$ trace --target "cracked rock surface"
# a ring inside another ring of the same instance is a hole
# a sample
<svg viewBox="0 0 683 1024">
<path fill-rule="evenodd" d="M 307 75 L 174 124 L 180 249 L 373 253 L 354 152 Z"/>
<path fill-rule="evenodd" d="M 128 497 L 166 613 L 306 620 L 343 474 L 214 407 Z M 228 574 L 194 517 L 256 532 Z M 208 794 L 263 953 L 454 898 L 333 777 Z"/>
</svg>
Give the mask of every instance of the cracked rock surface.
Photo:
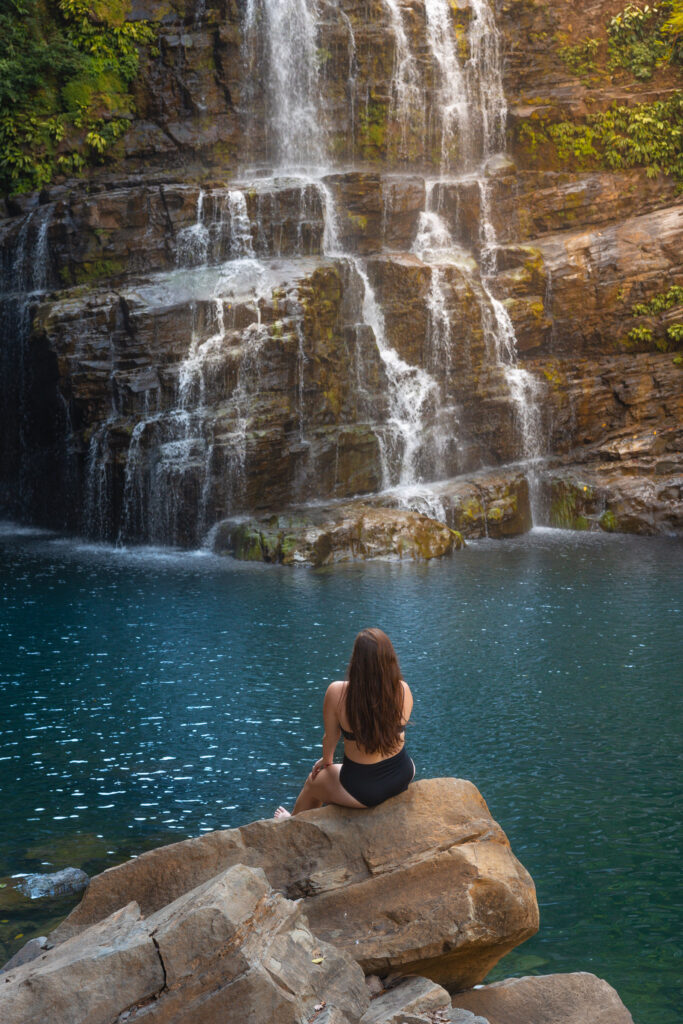
<svg viewBox="0 0 683 1024">
<path fill-rule="evenodd" d="M 369 1002 L 362 971 L 349 956 L 312 935 L 300 906 L 272 891 L 262 871 L 237 864 L 143 920 L 137 903 L 131 903 L 30 963 L 7 974 L 0 989 L 0 1017 L 4 1024 L 29 1024 L 47 1019 L 63 1024 L 130 1024 L 140 1021 L 223 1024 L 227 1021 L 258 1021 L 262 1024 L 295 1024 L 314 1018 L 321 1001 L 330 1006 L 340 1024 L 357 1024 Z"/>
</svg>

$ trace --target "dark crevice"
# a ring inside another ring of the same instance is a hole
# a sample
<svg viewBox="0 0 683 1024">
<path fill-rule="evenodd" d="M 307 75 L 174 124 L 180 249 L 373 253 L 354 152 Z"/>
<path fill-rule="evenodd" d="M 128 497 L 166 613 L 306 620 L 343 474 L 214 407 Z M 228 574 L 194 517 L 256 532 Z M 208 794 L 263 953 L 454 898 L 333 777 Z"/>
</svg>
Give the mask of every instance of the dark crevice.
<svg viewBox="0 0 683 1024">
<path fill-rule="evenodd" d="M 153 934 L 151 938 L 158 955 L 162 970 L 164 979 L 163 984 L 161 991 L 167 990 L 167 974 L 165 966 L 159 945 Z"/>
</svg>

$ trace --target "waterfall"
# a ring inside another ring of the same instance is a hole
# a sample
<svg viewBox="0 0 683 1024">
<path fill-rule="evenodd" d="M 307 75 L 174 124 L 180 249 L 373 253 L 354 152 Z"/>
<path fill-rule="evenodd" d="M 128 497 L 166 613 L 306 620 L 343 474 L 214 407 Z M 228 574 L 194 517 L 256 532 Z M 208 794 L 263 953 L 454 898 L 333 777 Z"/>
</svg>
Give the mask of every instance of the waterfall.
<svg viewBox="0 0 683 1024">
<path fill-rule="evenodd" d="M 276 167 L 294 169 L 321 167 L 325 164 L 325 132 L 320 115 L 318 102 L 320 87 L 319 76 L 318 29 L 317 23 L 318 7 L 316 0 L 260 0 L 267 38 L 268 54 L 268 70 L 267 93 L 269 109 L 268 127 L 271 138 L 272 157 Z M 253 27 L 254 12 L 254 0 L 250 0 L 247 11 L 247 28 Z"/>
<path fill-rule="evenodd" d="M 390 117 L 397 122 L 401 130 L 398 157 L 405 159 L 409 157 L 409 133 L 412 127 L 421 128 L 424 135 L 424 93 L 420 83 L 420 76 L 416 60 L 412 52 L 404 24 L 403 12 L 397 0 L 384 0 L 389 16 L 394 40 L 394 65 L 392 79 L 392 99 Z"/>
<path fill-rule="evenodd" d="M 425 0 L 425 9 L 428 41 L 437 74 L 436 97 L 433 105 L 439 122 L 441 165 L 442 172 L 448 172 L 456 165 L 466 168 L 471 164 L 473 141 L 471 135 L 472 110 L 462 66 L 457 51 L 457 41 L 453 32 L 452 9 L 448 0 Z"/>
<path fill-rule="evenodd" d="M 249 120 L 267 164 L 250 166 L 247 149 L 239 179 L 197 187 L 192 223 L 188 223 L 186 192 L 175 237 L 175 269 L 135 286 L 133 316 L 184 302 L 192 307 L 192 327 L 179 341 L 174 363 L 163 367 L 154 403 L 126 398 L 126 367 L 120 384 L 112 351 L 111 407 L 89 432 L 83 462 L 87 529 L 95 535 L 171 543 L 198 542 L 218 517 L 248 510 L 259 469 L 264 412 L 259 388 L 267 375 L 266 357 L 289 362 L 288 384 L 278 394 L 286 443 L 296 455 L 289 496 L 311 497 L 318 438 L 341 463 L 348 410 L 376 439 L 374 475 L 383 488 L 400 487 L 421 508 L 438 512 L 442 505 L 429 483 L 461 470 L 469 409 L 456 375 L 465 362 L 456 348 L 468 334 L 457 326 L 459 295 L 474 296 L 497 389 L 504 382 L 503 401 L 514 413 L 518 456 L 528 464 L 532 499 L 536 492 L 535 468 L 543 452 L 539 413 L 540 385 L 519 363 L 513 322 L 495 287 L 499 251 L 487 164 L 505 145 L 506 104 L 502 81 L 502 47 L 490 0 L 472 0 L 462 8 L 448 0 L 424 0 L 424 5 L 379 0 L 389 39 L 382 57 L 392 76 L 382 92 L 373 93 L 374 82 L 360 81 L 367 59 L 357 25 L 336 0 L 247 0 L 243 7 L 243 57 L 252 74 L 238 100 L 240 117 Z M 307 421 L 307 396 L 318 371 L 317 353 L 310 351 L 298 288 L 322 259 L 336 265 L 343 282 L 343 342 L 349 353 L 352 399 L 332 401 L 313 431 Z M 379 203 L 364 191 L 363 167 L 341 167 L 332 154 L 354 154 L 355 135 L 363 119 L 362 97 L 388 112 L 385 148 L 396 168 L 423 162 L 431 168 L 419 217 L 400 205 L 406 174 L 379 178 Z M 28 338 L 30 302 L 49 286 L 48 215 L 39 207 L 23 219 L 16 236 L 11 291 L 21 295 L 22 337 Z M 459 246 L 441 184 L 477 183 L 481 213 L 475 256 Z M 416 337 L 400 324 L 400 305 L 383 287 L 387 267 L 394 274 L 402 258 L 421 302 Z M 348 139 L 335 136 L 325 116 L 346 94 Z M 331 55 L 325 44 L 341 52 L 342 83 L 322 72 Z M 411 254 L 372 260 L 399 236 Z M 364 231 L 370 217 L 382 222 L 377 246 Z M 394 228 L 412 216 L 418 221 L 411 234 Z"/>
</svg>

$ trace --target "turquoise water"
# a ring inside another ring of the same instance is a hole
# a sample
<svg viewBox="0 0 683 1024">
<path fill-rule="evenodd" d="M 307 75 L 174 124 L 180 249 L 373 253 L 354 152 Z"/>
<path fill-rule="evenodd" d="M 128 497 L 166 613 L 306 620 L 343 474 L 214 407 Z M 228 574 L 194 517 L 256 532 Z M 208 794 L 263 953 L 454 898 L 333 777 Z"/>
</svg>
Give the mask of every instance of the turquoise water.
<svg viewBox="0 0 683 1024">
<path fill-rule="evenodd" d="M 675 541 L 542 531 L 505 543 L 481 542 L 445 561 L 424 565 L 376 563 L 316 571 L 237 565 L 208 555 L 98 548 L 5 526 L 0 536 L 2 587 L 0 766 L 0 954 L 8 954 L 68 910 L 69 901 L 28 901 L 14 892 L 11 875 L 72 865 L 98 870 L 152 845 L 269 815 L 279 802 L 292 803 L 304 775 L 319 753 L 321 700 L 327 681 L 343 675 L 354 634 L 364 625 L 379 625 L 391 635 L 416 701 L 408 742 L 420 776 L 456 775 L 474 780 L 536 883 L 541 914 L 540 934 L 505 959 L 492 976 L 590 970 L 614 984 L 639 1024 L 678 1024 L 683 1016 L 679 985 L 681 965 L 680 835 L 676 832 L 682 787 L 679 697 L 683 651 L 679 632 L 683 602 L 683 546 Z"/>
</svg>

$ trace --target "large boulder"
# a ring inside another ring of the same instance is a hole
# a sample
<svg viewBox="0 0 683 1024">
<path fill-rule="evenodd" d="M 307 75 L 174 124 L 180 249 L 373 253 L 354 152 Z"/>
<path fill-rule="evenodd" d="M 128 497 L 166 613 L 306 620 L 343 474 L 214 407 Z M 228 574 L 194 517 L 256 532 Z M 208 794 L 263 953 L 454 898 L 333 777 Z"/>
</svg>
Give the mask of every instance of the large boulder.
<svg viewBox="0 0 683 1024">
<path fill-rule="evenodd" d="M 272 892 L 262 871 L 236 865 L 143 920 L 138 906 L 133 902 L 44 954 L 37 961 L 7 973 L 0 988 L 0 1018 L 4 1024 L 37 1024 L 47 1018 L 60 1024 L 106 1024 L 116 1020 L 193 1024 L 223 1024 L 227 1021 L 257 1021 L 261 1024 L 299 1024 L 315 1015 L 316 1006 L 326 1005 L 335 1010 L 340 1024 L 357 1024 L 369 1003 L 363 973 L 353 959 L 313 936 L 299 906 Z"/>
<path fill-rule="evenodd" d="M 569 973 L 508 979 L 467 992 L 460 993 L 453 998 L 453 1006 L 479 1014 L 488 1020 L 489 1024 L 589 1024 L 633 1024 L 633 1018 L 615 991 L 606 981 L 586 972 Z"/>
<path fill-rule="evenodd" d="M 51 936 L 55 943 L 74 935 L 134 900 L 146 915 L 153 914 L 232 865 L 240 863 L 263 869 L 272 888 L 290 899 L 300 899 L 314 933 L 352 956 L 367 973 L 419 973 L 453 990 L 477 985 L 504 954 L 537 932 L 538 913 L 533 880 L 513 854 L 505 834 L 491 816 L 475 785 L 462 779 L 436 779 L 416 782 L 407 792 L 375 808 L 363 811 L 331 806 L 282 821 L 266 820 L 157 849 L 94 877 L 81 903 Z"/>
</svg>

